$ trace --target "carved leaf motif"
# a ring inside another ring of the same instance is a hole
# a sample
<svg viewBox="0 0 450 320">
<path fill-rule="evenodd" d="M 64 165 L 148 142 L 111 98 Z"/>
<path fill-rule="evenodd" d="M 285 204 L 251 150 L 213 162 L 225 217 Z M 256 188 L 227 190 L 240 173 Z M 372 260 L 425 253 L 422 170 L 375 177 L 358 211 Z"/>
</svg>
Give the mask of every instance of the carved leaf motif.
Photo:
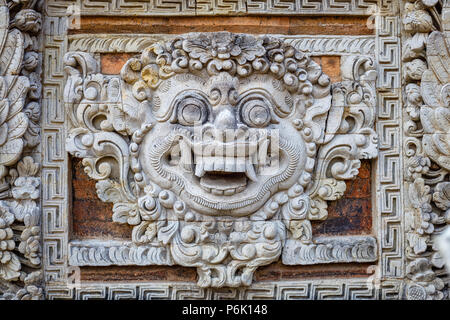
<svg viewBox="0 0 450 320">
<path fill-rule="evenodd" d="M 420 254 L 426 251 L 427 250 L 426 237 L 421 236 L 418 234 L 414 232 L 409 232 L 407 235 L 407 239 L 409 243 L 409 246 L 413 248 L 415 254 Z"/>
<path fill-rule="evenodd" d="M 139 210 L 136 204 L 125 202 L 119 202 L 114 204 L 113 209 L 113 216 L 112 218 L 114 222 L 123 223 L 127 223 L 131 225 L 136 225 L 140 223 L 141 221 L 139 213 Z"/>
<path fill-rule="evenodd" d="M 18 163 L 17 168 L 18 172 L 21 177 L 32 177 L 36 175 L 38 173 L 39 169 L 39 163 L 36 163 L 32 157 L 28 156 L 26 156 Z"/>
<path fill-rule="evenodd" d="M 0 76 L 9 75 L 15 75 L 19 74 L 23 57 L 24 47 L 24 38 L 21 32 L 16 29 L 12 29 L 14 30 L 10 31 L 7 38 L 2 51 L 0 54 Z"/>
<path fill-rule="evenodd" d="M 98 65 L 96 61 L 90 54 L 82 52 L 68 52 L 64 57 L 65 71 L 71 75 L 82 75 L 84 79 L 89 74 L 93 74 L 97 73 L 99 69 Z"/>
<path fill-rule="evenodd" d="M 9 90 L 7 95 L 9 102 L 9 108 L 8 115 L 6 120 L 12 119 L 11 118 L 23 110 L 25 103 L 25 98 L 28 92 L 30 87 L 30 83 L 28 78 L 22 76 L 16 77 L 11 77 L 7 76 L 9 77 L 5 77 L 7 84 L 8 82 Z"/>
<path fill-rule="evenodd" d="M 36 203 L 33 201 L 18 201 L 14 200 L 7 203 L 11 211 L 14 215 L 16 220 L 19 221 L 23 222 L 27 214 L 35 212 L 39 212 L 39 210 L 37 207 Z"/>
<path fill-rule="evenodd" d="M 421 107 L 420 114 L 420 119 L 425 132 L 422 142 L 424 150 L 429 157 L 445 169 L 450 170 L 450 135 L 449 131 L 450 125 L 450 101 L 449 97 L 450 87 L 448 83 L 450 79 L 449 75 L 450 71 L 450 55 L 449 46 L 443 33 L 436 31 L 430 34 L 427 44 L 427 60 L 430 68 L 423 75 L 421 85 L 421 91 L 425 105 Z"/>
<path fill-rule="evenodd" d="M 419 178 L 414 181 L 414 183 L 410 185 L 409 194 L 409 198 L 414 208 L 420 209 L 421 207 L 424 203 L 428 203 L 431 199 L 431 195 L 429 194 L 430 188 L 429 186 L 425 185 L 425 183 L 423 179 Z"/>
<path fill-rule="evenodd" d="M 443 268 L 445 264 L 445 260 L 444 259 L 440 253 L 441 252 L 434 252 L 430 260 L 433 266 L 437 268 Z"/>
<path fill-rule="evenodd" d="M 8 137 L 8 125 L 5 123 L 3 123 L 0 127 L 0 145 L 3 145 L 6 141 Z"/>
<path fill-rule="evenodd" d="M 9 12 L 8 8 L 5 4 L 4 2 L 0 2 L 0 48 L 3 48 L 4 43 L 6 40 L 8 34 L 9 26 Z"/>
<path fill-rule="evenodd" d="M 28 117 L 23 113 L 19 113 L 7 122 L 8 128 L 8 140 L 12 140 L 14 139 L 21 138 L 25 133 L 28 127 Z"/>
<path fill-rule="evenodd" d="M 162 242 L 163 244 L 167 245 L 178 230 L 179 226 L 179 222 L 175 221 L 169 220 L 166 226 L 161 227 L 158 231 L 158 237 Z"/>
<path fill-rule="evenodd" d="M 0 123 L 3 125 L 8 115 L 9 109 L 9 101 L 8 99 L 4 99 L 0 101 Z M 5 134 L 5 138 L 6 136 L 8 134 Z"/>
<path fill-rule="evenodd" d="M 328 214 L 327 207 L 328 209 L 327 201 L 326 201 L 319 197 L 313 197 L 311 203 L 311 208 L 309 213 L 308 214 L 308 219 L 313 220 L 324 220 L 327 218 Z"/>
<path fill-rule="evenodd" d="M 0 164 L 2 165 L 6 165 L 6 166 L 14 164 L 18 159 L 20 159 L 23 146 L 24 143 L 22 139 L 16 139 L 8 141 L 4 144 L 5 145 L 0 146 Z"/>
<path fill-rule="evenodd" d="M 2 258 L 8 256 L 9 256 L 9 258 L 6 263 L 2 263 L 0 260 L 0 279 L 9 280 L 16 280 L 20 275 L 21 264 L 18 258 L 14 253 L 10 252 L 6 252 Z"/>
<path fill-rule="evenodd" d="M 297 239 L 304 243 L 310 243 L 312 240 L 312 228 L 311 224 L 309 220 L 292 220 L 289 225 L 289 229 L 292 233 L 293 239 Z"/>
<path fill-rule="evenodd" d="M 41 261 L 40 256 L 40 249 L 41 251 L 40 240 L 39 210 L 35 210 L 30 212 L 26 215 L 24 220 L 25 228 L 22 232 L 20 239 L 19 250 L 30 263 L 35 266 L 39 266 Z"/>
<path fill-rule="evenodd" d="M 336 200 L 342 197 L 346 189 L 346 185 L 344 181 L 338 181 L 334 179 L 324 179 L 321 183 L 321 187 L 320 187 L 318 192 L 320 197 L 325 200 L 332 201 Z"/>
<path fill-rule="evenodd" d="M 153 240 L 157 233 L 157 224 L 156 222 L 148 221 L 143 221 L 137 226 L 133 228 L 132 235 L 132 241 L 138 244 L 142 244 L 150 242 Z"/>
<path fill-rule="evenodd" d="M 19 271 L 21 267 L 21 265 L 17 257 L 13 252 L 15 248 L 15 243 L 13 237 L 13 232 L 11 226 L 15 220 L 14 214 L 10 212 L 9 208 L 6 202 L 2 200 L 0 203 L 0 279 L 9 280 L 16 280 L 20 275 Z"/>
<path fill-rule="evenodd" d="M 433 195 L 433 199 L 436 204 L 439 208 L 443 210 L 447 210 L 450 209 L 450 182 L 442 182 L 444 183 L 439 183 L 436 187 L 435 191 Z"/>
<path fill-rule="evenodd" d="M 29 126 L 29 117 L 34 121 L 34 126 L 38 128 L 41 93 L 40 75 L 41 53 L 38 36 L 42 23 L 41 15 L 33 9 L 38 1 L 14 1 L 0 0 L 0 166 L 2 185 L 2 198 L 8 197 L 12 200 L 2 200 L 0 204 L 0 279 L 5 280 L 10 289 L 7 294 L 4 290 L 3 281 L 0 289 L 0 300 L 8 297 L 15 300 L 24 300 L 39 299 L 43 298 L 42 289 L 36 286 L 41 279 L 35 271 L 40 265 L 40 243 L 41 239 L 39 222 L 40 212 L 36 200 L 40 195 L 39 189 L 40 179 L 36 176 L 39 167 L 30 157 L 26 157 L 14 168 L 6 168 L 6 166 L 13 166 L 22 156 L 25 141 L 23 137 Z M 29 151 L 34 152 L 31 148 L 40 142 L 38 130 L 34 129 L 32 133 L 34 141 L 28 140 Z M 22 112 L 26 103 L 29 108 L 27 113 Z M 9 182 L 10 188 L 5 191 L 5 181 Z M 9 180 L 4 179 L 9 170 Z M 26 264 L 27 268 L 21 269 L 22 265 Z"/>
<path fill-rule="evenodd" d="M 120 184 L 116 182 L 109 179 L 105 179 L 107 180 L 101 180 L 96 183 L 96 187 L 97 193 L 100 199 L 105 202 L 123 202 L 127 201 L 127 198 L 122 189 Z"/>
</svg>

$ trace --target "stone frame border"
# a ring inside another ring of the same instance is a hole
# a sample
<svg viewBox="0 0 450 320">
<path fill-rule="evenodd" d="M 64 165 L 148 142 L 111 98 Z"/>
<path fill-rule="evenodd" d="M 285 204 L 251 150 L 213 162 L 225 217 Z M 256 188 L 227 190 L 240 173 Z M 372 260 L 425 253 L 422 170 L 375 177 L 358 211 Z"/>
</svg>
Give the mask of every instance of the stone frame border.
<svg viewBox="0 0 450 320">
<path fill-rule="evenodd" d="M 265 298 L 337 298 L 400 299 L 404 298 L 405 278 L 405 259 L 403 203 L 402 150 L 401 73 L 400 45 L 401 41 L 399 10 L 398 2 L 379 0 L 376 18 L 375 52 L 378 65 L 378 101 L 377 130 L 380 144 L 377 170 L 380 174 L 376 180 L 376 203 L 373 210 L 378 213 L 373 221 L 378 231 L 379 247 L 379 270 L 375 270 L 374 276 L 363 280 L 332 280 L 258 283 L 249 288 L 232 289 L 228 294 L 215 293 L 217 289 L 200 289 L 193 284 L 173 283 L 129 284 L 87 284 L 80 287 L 70 287 L 66 286 L 68 273 L 67 258 L 69 225 L 65 223 L 69 214 L 68 200 L 68 174 L 62 174 L 68 170 L 68 157 L 64 150 L 64 113 L 61 99 L 64 82 L 64 75 L 62 65 L 62 57 L 69 47 L 69 40 L 65 35 L 66 18 L 64 16 L 67 1 L 48 1 L 44 26 L 44 70 L 42 116 L 43 165 L 42 174 L 43 252 L 47 298 L 131 298 L 210 298 L 214 297 Z M 266 292 L 266 295 L 259 295 L 255 292 Z M 146 289 L 154 294 L 145 294 Z M 110 14 L 118 13 L 111 9 Z M 317 292 L 328 292 L 321 295 Z"/>
<path fill-rule="evenodd" d="M 99 1 L 91 0 L 87 1 L 75 0 L 47 0 L 45 10 L 49 16 L 63 16 L 67 14 L 67 10 L 76 10 L 82 15 L 97 15 L 99 11 L 104 15 L 133 16 L 173 16 L 220 15 L 224 16 L 249 15 L 342 15 L 367 15 L 368 10 L 379 0 L 347 0 L 343 1 L 327 0 L 293 0 L 280 2 L 279 0 L 172 0 L 145 0 L 125 1 L 121 0 Z M 389 0 L 383 0 L 383 2 L 389 2 Z M 74 6 L 80 6 L 76 9 Z"/>
</svg>

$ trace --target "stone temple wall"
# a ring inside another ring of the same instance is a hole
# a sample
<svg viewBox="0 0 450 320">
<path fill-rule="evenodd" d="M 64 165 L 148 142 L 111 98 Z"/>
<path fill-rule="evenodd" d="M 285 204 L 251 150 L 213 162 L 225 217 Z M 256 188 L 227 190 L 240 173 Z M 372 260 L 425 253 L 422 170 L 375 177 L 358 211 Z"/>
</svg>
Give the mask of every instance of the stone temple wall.
<svg viewBox="0 0 450 320">
<path fill-rule="evenodd" d="M 450 220 L 450 3 L 446 0 L 219 0 L 89 0 L 0 0 L 0 299 L 419 299 L 449 299 L 448 261 L 450 242 L 445 233 Z"/>
</svg>

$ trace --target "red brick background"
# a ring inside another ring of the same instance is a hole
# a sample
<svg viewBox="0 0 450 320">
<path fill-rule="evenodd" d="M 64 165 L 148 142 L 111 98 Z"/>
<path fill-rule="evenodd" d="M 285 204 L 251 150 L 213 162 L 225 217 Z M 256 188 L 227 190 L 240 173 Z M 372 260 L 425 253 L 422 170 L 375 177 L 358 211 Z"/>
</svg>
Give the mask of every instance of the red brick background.
<svg viewBox="0 0 450 320">
<path fill-rule="evenodd" d="M 178 34 L 192 32 L 209 32 L 228 31 L 237 33 L 268 34 L 279 34 L 294 35 L 298 34 L 321 35 L 331 34 L 336 35 L 374 35 L 374 29 L 369 29 L 367 25 L 367 17 L 323 16 L 308 17 L 268 16 L 213 17 L 198 16 L 194 17 L 117 17 L 99 16 L 97 17 L 81 17 L 76 27 L 69 29 L 69 34 L 88 33 L 121 33 L 144 34 Z"/>
<path fill-rule="evenodd" d="M 89 178 L 84 171 L 80 159 L 72 158 L 72 230 L 71 237 L 74 239 L 87 239 L 91 238 L 114 239 L 131 239 L 131 226 L 124 224 L 113 223 L 112 218 L 112 204 L 103 202 L 98 198 L 95 187 L 96 181 Z"/>
</svg>

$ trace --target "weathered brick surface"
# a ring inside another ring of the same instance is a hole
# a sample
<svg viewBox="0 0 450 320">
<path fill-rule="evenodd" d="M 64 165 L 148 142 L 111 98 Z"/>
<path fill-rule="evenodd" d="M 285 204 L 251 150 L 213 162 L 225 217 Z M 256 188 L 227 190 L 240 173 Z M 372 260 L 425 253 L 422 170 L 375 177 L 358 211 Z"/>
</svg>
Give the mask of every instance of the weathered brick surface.
<svg viewBox="0 0 450 320">
<path fill-rule="evenodd" d="M 197 273 L 196 268 L 177 266 L 132 266 L 128 267 L 114 266 L 108 267 L 81 267 L 81 281 L 85 282 L 106 281 L 115 281 L 119 282 L 128 281 L 134 282 L 159 281 L 197 282 Z M 273 281 L 296 280 L 333 277 L 340 278 L 366 277 L 371 274 L 368 267 L 372 264 L 331 264 L 304 266 L 286 266 L 279 261 L 269 265 L 258 268 L 254 275 L 254 281 Z"/>
<path fill-rule="evenodd" d="M 157 281 L 174 281 L 193 282 L 197 281 L 197 273 L 196 268 L 192 268 L 177 266 L 135 266 L 129 267 L 112 266 L 108 267 L 81 267 L 81 281 L 127 281 L 134 282 Z"/>
<path fill-rule="evenodd" d="M 239 33 L 243 32 L 257 34 L 284 34 L 288 35 L 303 34 L 317 35 L 318 34 L 327 35 L 372 35 L 375 31 L 367 27 L 367 17 L 338 17 L 334 16 L 302 17 L 291 17 L 279 16 L 263 17 L 257 16 L 235 17 L 104 17 L 81 17 L 80 21 L 80 25 L 69 30 L 70 34 L 85 33 L 119 33 L 162 34 L 178 34 L 192 32 L 208 32 L 227 31 Z"/>
<path fill-rule="evenodd" d="M 272 281 L 295 280 L 299 280 L 317 278 L 328 278 L 332 277 L 341 278 L 367 277 L 370 264 L 325 264 L 319 265 L 297 266 L 290 266 L 284 265 L 279 261 L 266 266 L 264 266 L 257 269 L 254 275 L 254 281 Z"/>
<path fill-rule="evenodd" d="M 126 225 L 117 224 L 112 221 L 112 204 L 103 202 L 97 196 L 94 180 L 90 179 L 84 171 L 80 159 L 72 158 L 72 231 L 71 236 L 75 239 L 97 238 L 108 239 L 130 239 L 132 227 Z"/>
<path fill-rule="evenodd" d="M 105 53 L 101 55 L 101 73 L 111 75 L 115 75 L 119 74 L 122 67 L 126 62 L 126 61 L 132 57 L 132 55 L 131 54 L 121 53 Z"/>
<path fill-rule="evenodd" d="M 317 236 L 322 235 L 329 235 L 333 236 L 340 235 L 372 234 L 372 208 L 371 185 L 371 161 L 362 161 L 358 176 L 353 180 L 346 181 L 347 188 L 343 198 L 333 202 L 329 202 L 328 213 L 328 217 L 325 221 L 313 222 L 313 234 Z"/>
<path fill-rule="evenodd" d="M 322 71 L 329 76 L 332 82 L 333 83 L 341 81 L 340 59 L 340 57 L 338 56 L 316 56 L 312 58 L 316 62 L 320 65 L 321 65 Z"/>
</svg>

